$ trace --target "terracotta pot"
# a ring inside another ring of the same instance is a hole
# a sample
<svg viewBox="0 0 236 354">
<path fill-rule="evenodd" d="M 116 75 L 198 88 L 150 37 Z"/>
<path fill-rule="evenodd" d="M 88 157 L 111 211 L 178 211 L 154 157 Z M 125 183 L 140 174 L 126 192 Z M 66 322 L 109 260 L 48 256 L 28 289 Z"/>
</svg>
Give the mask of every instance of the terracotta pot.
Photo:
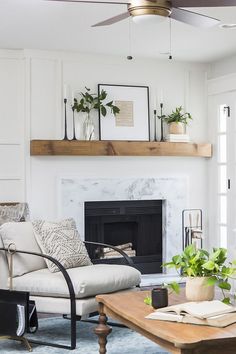
<svg viewBox="0 0 236 354">
<path fill-rule="evenodd" d="M 169 133 L 172 134 L 185 134 L 185 124 L 180 122 L 179 123 L 177 122 L 173 122 L 169 124 Z"/>
<path fill-rule="evenodd" d="M 208 301 L 213 300 L 214 296 L 214 285 L 212 285 L 208 286 L 207 283 L 208 277 L 188 277 L 186 281 L 186 297 L 188 301 Z"/>
</svg>

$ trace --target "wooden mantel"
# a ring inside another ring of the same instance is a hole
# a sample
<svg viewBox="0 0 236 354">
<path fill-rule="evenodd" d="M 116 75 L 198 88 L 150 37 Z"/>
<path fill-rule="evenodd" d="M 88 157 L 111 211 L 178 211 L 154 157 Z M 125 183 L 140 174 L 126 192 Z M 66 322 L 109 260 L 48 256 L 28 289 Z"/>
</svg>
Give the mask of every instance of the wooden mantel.
<svg viewBox="0 0 236 354">
<path fill-rule="evenodd" d="M 175 156 L 198 157 L 212 157 L 212 145 L 208 143 L 203 144 L 189 143 L 152 142 L 134 141 L 86 141 L 78 140 L 74 141 L 64 140 L 32 140 L 31 142 L 30 151 L 32 156 L 40 155 L 41 156 L 53 155 L 72 156 Z"/>
</svg>

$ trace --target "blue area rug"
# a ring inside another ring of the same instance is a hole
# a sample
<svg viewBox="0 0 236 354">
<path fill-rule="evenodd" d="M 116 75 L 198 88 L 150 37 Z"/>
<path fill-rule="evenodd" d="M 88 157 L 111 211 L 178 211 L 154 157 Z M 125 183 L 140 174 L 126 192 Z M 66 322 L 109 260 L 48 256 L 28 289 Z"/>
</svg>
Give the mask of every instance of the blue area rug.
<svg viewBox="0 0 236 354">
<path fill-rule="evenodd" d="M 112 333 L 108 337 L 107 350 L 107 354 L 167 354 L 168 352 L 149 340 L 129 329 L 125 328 L 113 327 Z M 83 322 L 77 322 L 77 348 L 73 351 L 45 346 L 33 345 L 33 354 L 67 354 L 71 353 L 76 354 L 98 354 L 99 352 L 97 337 L 93 332 L 96 324 L 92 324 Z M 39 330 L 34 336 L 34 340 L 54 341 L 61 344 L 68 344 L 70 322 L 62 318 L 49 318 L 39 320 Z M 25 347 L 20 342 L 11 340 L 0 340 L 0 353 L 5 354 L 12 353 L 10 354 L 28 353 Z"/>
</svg>

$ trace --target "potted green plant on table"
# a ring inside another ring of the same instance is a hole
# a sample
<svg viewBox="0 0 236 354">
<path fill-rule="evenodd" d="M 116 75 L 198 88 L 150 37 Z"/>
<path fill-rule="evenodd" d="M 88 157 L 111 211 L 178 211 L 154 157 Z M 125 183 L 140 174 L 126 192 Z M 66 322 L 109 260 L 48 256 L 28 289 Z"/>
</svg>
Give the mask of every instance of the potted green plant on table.
<svg viewBox="0 0 236 354">
<path fill-rule="evenodd" d="M 235 279 L 236 269 L 235 265 L 236 261 L 231 262 L 227 262 L 227 250 L 223 248 L 214 248 L 212 254 L 203 249 L 196 249 L 195 245 L 190 245 L 180 254 L 172 257 L 172 261 L 162 265 L 168 268 L 175 268 L 182 276 L 186 277 L 186 298 L 190 301 L 195 301 L 212 300 L 214 297 L 214 291 L 215 285 L 221 289 L 224 303 L 230 303 L 230 297 L 225 293 L 230 291 L 231 285 L 229 282 L 230 279 Z"/>
<path fill-rule="evenodd" d="M 91 115 L 91 113 L 93 110 L 101 112 L 102 116 L 106 116 L 108 108 L 112 114 L 116 115 L 121 111 L 117 106 L 113 105 L 113 100 L 106 103 L 104 101 L 107 97 L 106 91 L 102 90 L 101 93 L 97 94 L 90 93 L 90 89 L 85 86 L 86 92 L 80 92 L 81 100 L 74 99 L 74 103 L 72 109 L 78 112 L 82 112 L 86 113 L 86 117 L 83 125 L 84 137 L 85 140 L 94 140 L 94 124 Z"/>
<path fill-rule="evenodd" d="M 182 106 L 178 107 L 169 115 L 167 116 L 164 116 L 164 120 L 169 126 L 169 133 L 172 134 L 184 134 L 185 132 L 185 126 L 188 124 L 189 120 L 192 120 L 192 117 L 190 113 L 184 112 Z"/>
</svg>

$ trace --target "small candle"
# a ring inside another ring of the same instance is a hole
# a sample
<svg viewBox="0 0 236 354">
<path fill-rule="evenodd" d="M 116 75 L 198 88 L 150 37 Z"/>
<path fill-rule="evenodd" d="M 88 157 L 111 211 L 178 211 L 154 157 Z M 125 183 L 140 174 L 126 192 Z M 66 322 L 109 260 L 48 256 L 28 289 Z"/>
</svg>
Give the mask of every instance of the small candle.
<svg viewBox="0 0 236 354">
<path fill-rule="evenodd" d="M 157 96 L 158 95 L 154 94 L 153 101 L 154 110 L 157 110 Z"/>
<path fill-rule="evenodd" d="M 64 84 L 64 88 L 63 95 L 64 97 L 62 98 L 67 99 L 68 89 L 68 88 L 67 84 Z"/>
<path fill-rule="evenodd" d="M 161 89 L 159 93 L 159 103 L 162 104 L 163 104 L 163 89 Z"/>
</svg>

